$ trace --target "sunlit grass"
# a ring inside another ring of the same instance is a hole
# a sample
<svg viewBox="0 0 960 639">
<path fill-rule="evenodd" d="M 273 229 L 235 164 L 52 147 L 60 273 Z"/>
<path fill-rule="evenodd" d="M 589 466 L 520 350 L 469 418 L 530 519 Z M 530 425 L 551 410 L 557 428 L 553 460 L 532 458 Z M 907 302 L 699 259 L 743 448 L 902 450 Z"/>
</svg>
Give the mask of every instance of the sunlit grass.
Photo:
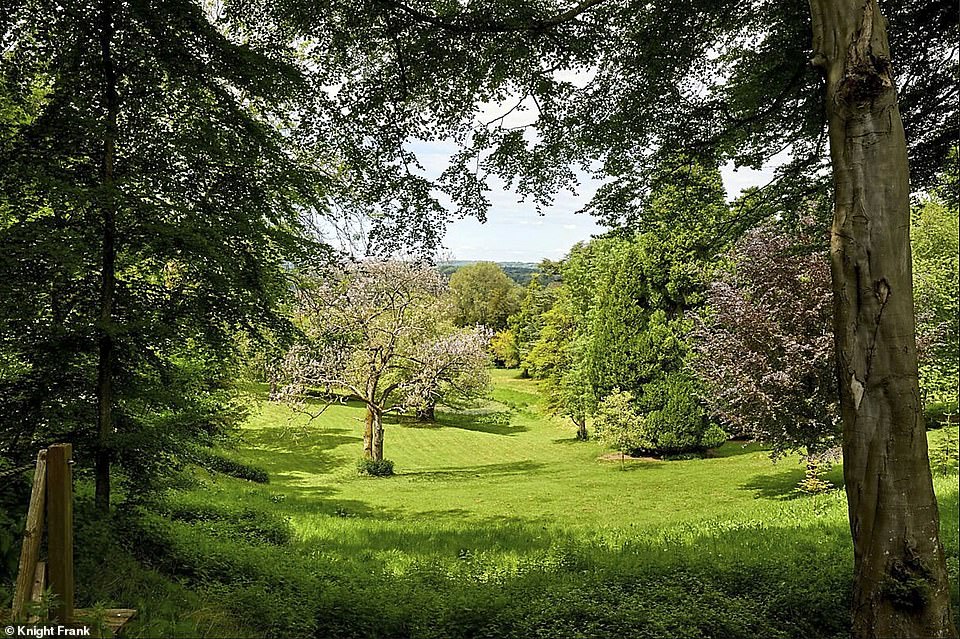
<svg viewBox="0 0 960 639">
<path fill-rule="evenodd" d="M 705 458 L 679 461 L 637 460 L 621 464 L 599 459 L 606 452 L 597 442 L 576 442 L 572 425 L 543 414 L 534 383 L 507 371 L 494 371 L 495 391 L 484 406 L 458 413 L 439 411 L 437 424 L 420 424 L 406 418 L 386 424 L 385 454 L 396 463 L 397 476 L 377 479 L 357 476 L 354 464 L 361 453 L 362 407 L 333 405 L 313 421 L 281 405 L 262 402 L 243 430 L 241 442 L 226 454 L 269 471 L 271 483 L 259 485 L 195 469 L 195 488 L 170 492 L 166 500 L 171 511 L 223 510 L 222 523 L 192 524 L 174 516 L 165 550 L 191 570 L 205 571 L 208 560 L 234 578 L 205 576 L 198 584 L 229 584 L 221 599 L 230 605 L 237 584 L 257 579 L 266 593 L 275 581 L 321 599 L 304 605 L 316 619 L 318 636 L 445 636 L 419 627 L 432 615 L 449 616 L 446 633 L 470 633 L 484 623 L 497 629 L 490 636 L 563 622 L 539 636 L 603 636 L 607 623 L 619 633 L 653 628 L 646 637 L 670 636 L 703 625 L 728 628 L 716 634 L 778 630 L 777 636 L 840 636 L 846 632 L 846 604 L 852 559 L 843 491 L 814 496 L 801 495 L 794 489 L 804 470 L 796 458 L 773 463 L 761 445 L 731 441 Z M 267 523 L 289 521 L 293 540 L 286 545 L 252 544 L 237 538 L 228 519 L 244 508 L 261 513 Z M 956 599 L 958 528 L 956 476 L 936 480 Z M 392 611 L 376 623 L 346 610 L 350 597 L 375 597 Z M 608 601 L 605 583 L 612 580 L 624 604 L 599 604 L 585 613 L 600 629 L 584 630 L 572 592 L 589 602 Z M 675 610 L 681 600 L 704 589 L 716 589 L 716 601 L 684 617 Z M 284 628 L 283 633 L 299 633 L 278 620 L 266 624 L 250 611 L 248 602 L 237 611 L 247 625 Z M 819 607 L 816 618 L 796 625 L 788 619 L 806 606 Z M 465 610 L 482 610 L 492 619 L 459 619 Z M 696 582 L 679 588 L 667 584 L 685 574 Z M 839 466 L 827 476 L 838 487 L 842 479 Z M 643 615 L 651 605 L 662 628 Z M 658 584 L 652 591 L 634 584 L 649 583 Z M 244 593 L 260 602 L 251 585 Z"/>
</svg>

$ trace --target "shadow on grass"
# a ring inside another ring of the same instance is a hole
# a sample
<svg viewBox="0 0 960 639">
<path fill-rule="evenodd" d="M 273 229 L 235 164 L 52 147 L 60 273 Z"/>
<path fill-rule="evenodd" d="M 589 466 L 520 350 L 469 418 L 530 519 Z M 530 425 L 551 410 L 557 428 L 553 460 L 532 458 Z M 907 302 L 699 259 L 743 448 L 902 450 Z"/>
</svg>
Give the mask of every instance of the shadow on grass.
<svg viewBox="0 0 960 639">
<path fill-rule="evenodd" d="M 330 452 L 340 446 L 362 442 L 362 437 L 357 434 L 347 434 L 357 432 L 353 429 L 339 428 L 325 428 L 322 432 L 309 431 L 283 434 L 275 429 L 257 432 L 255 436 L 247 438 L 249 446 L 244 449 L 244 458 L 267 471 L 272 479 L 281 479 L 285 477 L 294 477 L 302 473 L 313 474 L 328 473 L 353 462 L 334 455 Z"/>
<path fill-rule="evenodd" d="M 804 477 L 804 472 L 802 468 L 795 468 L 785 472 L 754 476 L 740 487 L 745 490 L 753 491 L 755 499 L 764 499 L 780 501 L 789 501 L 802 496 L 796 489 L 797 485 Z"/>
<path fill-rule="evenodd" d="M 720 447 L 708 450 L 705 457 L 710 458 L 727 458 L 736 456 L 768 451 L 770 449 L 759 442 L 749 441 L 728 441 Z"/>
<path fill-rule="evenodd" d="M 621 469 L 620 460 L 603 460 L 601 463 L 612 466 L 616 466 L 616 470 L 624 472 L 631 472 L 649 470 L 661 467 L 671 462 L 648 459 L 641 459 L 637 460 L 625 459 Z"/>
<path fill-rule="evenodd" d="M 263 635 L 309 637 L 569 637 L 604 639 L 611 637 L 767 637 L 779 639 L 835 639 L 848 635 L 852 555 L 848 529 L 842 521 L 809 519 L 796 526 L 751 521 L 729 529 L 706 521 L 702 525 L 639 531 L 615 545 L 539 521 L 514 516 L 475 518 L 456 508 L 397 516 L 359 501 L 331 499 L 322 504 L 299 500 L 285 504 L 355 521 L 315 541 L 295 542 L 287 547 L 255 546 L 199 528 L 176 524 L 126 528 L 130 549 L 159 569 L 189 583 L 217 586 L 240 621 Z M 943 529 L 957 531 L 957 492 L 940 497 Z M 355 604 L 359 600 L 377 600 L 390 615 L 370 615 Z M 944 535 L 949 566 L 957 565 L 957 535 Z M 81 552 L 81 576 L 100 569 Z M 100 596 L 105 601 L 130 597 L 118 588 Z M 773 483 L 781 489 L 794 473 L 781 471 Z M 410 628 L 430 628 L 430 635 L 406 632 Z M 954 606 L 958 603 L 956 580 L 950 587 Z M 90 536 L 80 533 L 81 548 L 91 544 Z M 304 620 L 312 622 L 305 629 L 295 625 Z"/>
<path fill-rule="evenodd" d="M 402 521 L 345 527 L 339 534 L 282 548 L 248 545 L 181 526 L 151 526 L 131 531 L 148 542 L 135 545 L 136 552 L 164 551 L 149 558 L 156 567 L 179 578 L 219 587 L 237 604 L 232 609 L 240 621 L 274 636 L 321 637 L 563 637 L 602 639 L 610 637 L 768 637 L 780 639 L 833 639 L 847 634 L 851 556 L 845 526 L 814 524 L 789 530 L 771 527 L 730 530 L 689 529 L 680 534 L 627 540 L 622 546 L 610 547 L 556 527 L 514 517 L 456 520 L 457 511 L 424 513 L 424 521 Z M 391 617 L 365 614 L 355 604 L 358 600 L 378 599 Z M 430 628 L 430 635 L 397 631 L 409 628 Z M 296 626 L 304 618 L 314 622 L 304 631 Z M 282 614 L 263 618 L 282 602 Z"/>
<path fill-rule="evenodd" d="M 553 547 L 570 544 L 571 536 L 544 522 L 533 522 L 516 517 L 485 518 L 481 519 L 466 518 L 470 513 L 460 508 L 420 513 L 422 520 L 416 527 L 410 526 L 411 520 L 406 518 L 399 526 L 388 525 L 354 529 L 330 542 L 330 549 L 348 561 L 370 551 L 392 551 L 424 559 L 442 560 L 462 557 L 467 553 L 509 552 L 522 554 L 546 552 Z"/>
<path fill-rule="evenodd" d="M 303 499 L 286 499 L 287 510 L 299 513 L 308 513 L 323 516 L 346 518 L 357 518 L 367 520 L 390 520 L 395 519 L 401 515 L 400 511 L 386 508 L 372 506 L 360 500 L 338 498 L 333 495 L 318 499 L 314 496 L 305 495 Z"/>
<path fill-rule="evenodd" d="M 438 413 L 438 422 L 441 426 L 491 434 L 509 436 L 530 430 L 524 425 L 511 423 L 512 412 L 507 411 L 497 411 L 493 412 Z"/>
<path fill-rule="evenodd" d="M 442 429 L 445 425 L 437 421 L 425 421 L 409 416 L 403 416 L 403 418 L 396 421 L 397 425 L 404 428 L 424 430 Z"/>
<path fill-rule="evenodd" d="M 741 486 L 741 489 L 754 491 L 756 499 L 765 499 L 779 501 L 790 501 L 804 495 L 796 489 L 799 483 L 805 476 L 805 467 L 798 464 L 797 467 L 775 474 L 757 475 Z M 843 488 L 844 484 L 841 466 L 836 465 L 820 477 L 831 483 L 836 488 Z"/>
<path fill-rule="evenodd" d="M 456 478 L 501 476 L 525 474 L 538 471 L 543 468 L 544 464 L 528 460 L 516 462 L 483 465 L 431 471 L 419 471 L 399 473 L 400 476 L 429 480 L 434 479 L 438 480 Z"/>
</svg>

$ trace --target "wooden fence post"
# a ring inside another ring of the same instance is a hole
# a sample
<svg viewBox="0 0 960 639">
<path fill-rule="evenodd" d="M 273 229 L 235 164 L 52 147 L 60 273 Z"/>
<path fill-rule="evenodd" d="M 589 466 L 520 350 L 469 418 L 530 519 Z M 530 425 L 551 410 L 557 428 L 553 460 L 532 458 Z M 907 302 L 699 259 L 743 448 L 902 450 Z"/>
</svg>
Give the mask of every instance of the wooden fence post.
<svg viewBox="0 0 960 639">
<path fill-rule="evenodd" d="M 19 568 L 13 601 L 13 618 L 21 621 L 24 617 L 27 602 L 31 600 L 43 529 L 45 506 L 45 493 L 47 473 L 46 466 L 46 460 L 47 450 L 39 450 L 32 489 L 20 558 Z"/>
<path fill-rule="evenodd" d="M 66 624 L 72 622 L 74 611 L 73 518 L 72 456 L 72 444 L 53 444 L 47 450 L 48 573 L 51 589 L 57 598 L 53 616 L 61 623 Z"/>
</svg>

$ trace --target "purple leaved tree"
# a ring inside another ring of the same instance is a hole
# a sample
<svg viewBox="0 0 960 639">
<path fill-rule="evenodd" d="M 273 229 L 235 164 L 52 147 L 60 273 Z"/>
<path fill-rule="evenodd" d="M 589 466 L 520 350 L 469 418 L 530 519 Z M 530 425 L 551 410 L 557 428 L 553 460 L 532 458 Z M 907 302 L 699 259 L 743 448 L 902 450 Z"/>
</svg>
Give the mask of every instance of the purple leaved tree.
<svg viewBox="0 0 960 639">
<path fill-rule="evenodd" d="M 696 317 L 694 370 L 709 391 L 705 395 L 712 411 L 725 422 L 728 432 L 753 437 L 772 446 L 774 459 L 794 451 L 805 453 L 811 462 L 837 447 L 840 428 L 832 326 L 832 294 L 829 264 L 825 249 L 813 252 L 808 249 L 810 237 L 792 237 L 774 227 L 751 230 L 730 253 L 732 268 L 709 286 L 706 308 Z"/>
</svg>

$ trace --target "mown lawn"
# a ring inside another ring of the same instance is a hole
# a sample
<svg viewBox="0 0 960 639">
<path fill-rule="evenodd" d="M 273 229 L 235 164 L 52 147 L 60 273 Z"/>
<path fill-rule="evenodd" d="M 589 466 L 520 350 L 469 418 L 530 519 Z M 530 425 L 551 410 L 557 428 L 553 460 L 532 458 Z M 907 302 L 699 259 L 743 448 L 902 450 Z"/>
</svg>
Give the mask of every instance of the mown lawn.
<svg viewBox="0 0 960 639">
<path fill-rule="evenodd" d="M 600 461 L 603 450 L 596 442 L 575 442 L 571 426 L 541 413 L 535 384 L 508 371 L 494 371 L 496 388 L 488 405 L 461 414 L 439 413 L 438 424 L 390 423 L 386 425 L 385 454 L 396 463 L 397 476 L 384 479 L 357 477 L 355 465 L 361 449 L 359 406 L 333 406 L 312 422 L 277 404 L 260 403 L 229 457 L 268 470 L 271 483 L 261 485 L 196 469 L 158 504 L 122 515 L 118 522 L 128 549 L 159 572 L 180 582 L 204 604 L 182 604 L 227 618 L 202 631 L 212 637 L 219 631 L 253 636 L 354 637 L 840 637 L 846 634 L 846 610 L 852 559 L 842 491 L 806 497 L 793 490 L 803 471 L 794 457 L 773 464 L 759 445 L 731 442 L 704 459 L 673 461 Z M 938 478 L 944 535 L 956 597 L 958 550 L 957 477 Z M 167 607 L 130 628 L 132 635 L 190 634 L 188 611 L 176 612 Z M 137 600 L 118 603 L 151 607 L 149 590 Z M 828 478 L 840 485 L 839 467 Z"/>
</svg>

